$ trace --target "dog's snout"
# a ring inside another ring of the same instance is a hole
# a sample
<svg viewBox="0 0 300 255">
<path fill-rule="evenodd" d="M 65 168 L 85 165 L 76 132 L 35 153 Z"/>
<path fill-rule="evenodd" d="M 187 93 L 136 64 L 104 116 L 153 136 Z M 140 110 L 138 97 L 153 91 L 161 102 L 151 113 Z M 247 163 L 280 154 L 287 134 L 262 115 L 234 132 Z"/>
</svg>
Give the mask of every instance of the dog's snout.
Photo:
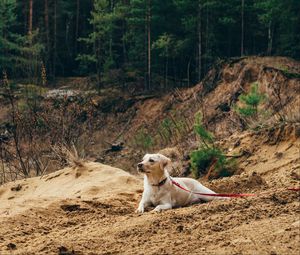
<svg viewBox="0 0 300 255">
<path fill-rule="evenodd" d="M 144 172 L 144 167 L 143 163 L 138 163 L 137 166 L 137 170 L 141 172 Z"/>
</svg>

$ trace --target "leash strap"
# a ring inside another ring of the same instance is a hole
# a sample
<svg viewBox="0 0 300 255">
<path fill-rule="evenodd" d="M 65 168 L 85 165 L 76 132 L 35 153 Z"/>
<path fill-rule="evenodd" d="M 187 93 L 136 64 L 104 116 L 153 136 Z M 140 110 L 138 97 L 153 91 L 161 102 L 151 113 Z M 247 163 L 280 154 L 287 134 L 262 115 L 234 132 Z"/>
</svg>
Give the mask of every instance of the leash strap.
<svg viewBox="0 0 300 255">
<path fill-rule="evenodd" d="M 295 191 L 300 191 L 300 188 L 288 188 L 288 190 Z"/>
<path fill-rule="evenodd" d="M 215 194 L 211 194 L 195 192 L 189 190 L 185 188 L 171 178 L 170 179 L 172 184 L 173 184 L 179 188 L 187 192 L 195 194 L 204 196 L 219 197 L 231 198 L 246 197 L 256 196 L 256 194 L 244 194 L 246 193 L 238 194 L 220 193 Z M 295 191 L 300 191 L 300 188 L 289 188 L 286 190 Z"/>
</svg>

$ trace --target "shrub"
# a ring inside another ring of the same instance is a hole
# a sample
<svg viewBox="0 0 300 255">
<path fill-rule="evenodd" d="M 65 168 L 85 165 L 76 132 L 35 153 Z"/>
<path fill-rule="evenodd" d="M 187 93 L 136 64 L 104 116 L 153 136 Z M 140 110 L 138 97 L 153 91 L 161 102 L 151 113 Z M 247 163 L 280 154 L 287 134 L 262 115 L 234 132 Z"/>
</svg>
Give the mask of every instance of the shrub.
<svg viewBox="0 0 300 255">
<path fill-rule="evenodd" d="M 236 163 L 232 160 L 228 160 L 222 150 L 215 145 L 213 135 L 204 128 L 202 122 L 202 117 L 200 113 L 196 113 L 195 120 L 194 128 L 195 132 L 200 139 L 200 144 L 198 149 L 191 152 L 190 154 L 192 170 L 193 175 L 197 178 L 206 173 L 209 167 L 215 162 L 214 170 L 214 177 L 224 177 L 232 175 L 236 167 Z"/>
<path fill-rule="evenodd" d="M 189 131 L 190 130 L 189 125 L 186 118 L 175 111 L 174 113 L 169 115 L 170 116 L 166 118 L 161 121 L 161 122 L 158 126 L 157 131 L 159 135 L 159 139 L 158 143 L 162 143 L 164 145 L 168 145 L 173 142 L 179 142 Z"/>
<path fill-rule="evenodd" d="M 10 174 L 10 180 L 18 179 L 16 178 L 43 174 L 51 164 L 61 164 L 61 160 L 57 160 L 51 149 L 58 144 L 64 144 L 66 147 L 88 145 L 91 139 L 80 140 L 83 134 L 88 134 L 93 129 L 96 112 L 90 99 L 84 99 L 76 98 L 69 101 L 67 97 L 63 99 L 43 100 L 39 93 L 43 93 L 43 89 L 34 85 L 22 86 L 9 82 L 6 73 L 4 73 L 2 94 L 5 101 L 4 102 L 10 105 L 9 110 L 9 122 L 5 124 L 5 132 L 7 133 L 8 140 L 4 143 L 0 141 L 0 151 L 6 153 L 0 153 L 0 161 L 4 163 Z M 0 174 L 0 179 L 7 180 L 5 171 Z"/>
<path fill-rule="evenodd" d="M 158 128 L 158 131 L 159 133 L 163 139 L 165 144 L 167 144 L 171 142 L 171 140 L 173 132 L 174 126 L 170 119 L 169 118 L 165 118 L 160 124 Z"/>
<path fill-rule="evenodd" d="M 241 94 L 243 95 L 239 96 L 239 100 L 242 104 L 242 106 L 236 106 L 235 109 L 238 114 L 242 117 L 246 119 L 252 119 L 256 120 L 258 119 L 259 111 L 259 105 L 264 101 L 266 97 L 265 94 L 259 93 L 258 90 L 258 83 L 253 83 L 251 86 L 250 92 L 246 94 Z"/>
<path fill-rule="evenodd" d="M 134 138 L 134 142 L 135 146 L 136 146 L 143 149 L 143 150 L 147 150 L 151 148 L 154 144 L 152 137 L 144 130 L 146 129 L 141 129 L 136 135 Z"/>
</svg>

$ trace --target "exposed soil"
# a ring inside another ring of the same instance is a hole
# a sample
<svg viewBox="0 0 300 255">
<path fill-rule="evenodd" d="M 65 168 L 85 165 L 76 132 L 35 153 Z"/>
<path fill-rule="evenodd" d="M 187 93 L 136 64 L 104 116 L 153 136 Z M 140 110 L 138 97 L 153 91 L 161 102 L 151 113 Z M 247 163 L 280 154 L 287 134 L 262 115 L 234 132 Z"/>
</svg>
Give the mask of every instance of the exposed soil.
<svg viewBox="0 0 300 255">
<path fill-rule="evenodd" d="M 87 161 L 77 168 L 66 168 L 43 176 L 7 183 L 0 187 L 0 254 L 177 254 L 256 254 L 269 255 L 300 254 L 300 209 L 299 192 L 287 189 L 300 186 L 300 128 L 299 123 L 300 81 L 296 74 L 300 72 L 300 63 L 284 58 L 248 58 L 219 63 L 201 83 L 192 88 L 179 90 L 160 97 L 146 96 L 113 96 L 112 104 L 99 103 L 103 98 L 97 103 L 103 112 L 104 124 L 93 133 L 94 143 L 90 146 L 89 157 L 105 164 Z M 197 141 L 192 131 L 194 115 L 199 109 L 203 114 L 206 127 L 213 132 L 226 154 L 235 157 L 239 166 L 234 176 L 209 181 L 203 177 L 199 181 L 217 192 L 226 193 L 255 193 L 254 197 L 221 200 L 155 213 L 147 212 L 141 215 L 134 213 L 142 193 L 142 176 L 136 175 L 134 166 L 140 159 L 144 152 L 132 146 L 132 139 L 140 129 L 145 127 L 156 140 L 158 124 L 166 118 L 174 115 L 175 110 L 186 119 L 187 127 L 182 137 L 174 135 L 167 144 L 162 140 L 151 149 L 156 152 L 168 146 L 161 152 L 173 159 L 176 175 L 184 167 L 186 154 L 197 146 Z M 238 95 L 249 89 L 251 83 L 259 81 L 261 91 L 267 94 L 269 100 L 263 105 L 263 109 L 272 111 L 266 126 L 253 131 L 244 129 L 242 122 L 231 107 L 237 102 Z M 125 149 L 115 152 L 105 152 L 108 146 L 104 138 L 112 142 L 121 140 L 125 142 Z M 281 116 L 286 116 L 286 121 L 279 120 Z M 77 83 L 76 79 L 71 79 L 70 83 Z M 107 164 L 121 168 L 112 167 Z"/>
<path fill-rule="evenodd" d="M 300 105 L 300 63 L 291 59 L 280 57 L 251 57 L 221 62 L 214 66 L 199 85 L 186 89 L 179 89 L 167 94 L 153 98 L 130 97 L 117 100 L 116 105 L 112 110 L 113 115 L 109 115 L 105 120 L 106 126 L 100 131 L 95 131 L 95 144 L 90 147 L 90 153 L 96 158 L 100 159 L 100 162 L 118 167 L 130 172 L 135 168 L 135 164 L 141 157 L 144 152 L 140 148 L 136 148 L 132 142 L 139 131 L 145 129 L 154 141 L 154 146 L 148 150 L 157 151 L 163 148 L 177 146 L 182 156 L 197 146 L 193 126 L 195 113 L 201 112 L 205 127 L 213 133 L 217 139 L 222 139 L 235 134 L 240 134 L 245 128 L 245 123 L 235 112 L 234 105 L 238 103 L 238 96 L 250 90 L 251 83 L 258 82 L 260 92 L 265 94 L 267 99 L 261 107 L 265 113 L 268 120 L 262 119 L 258 121 L 268 126 L 275 126 L 283 117 L 289 122 L 300 122 L 300 113 L 298 109 Z M 184 122 L 185 128 L 178 134 L 175 130 L 167 142 L 162 139 L 160 125 L 165 119 Z M 125 142 L 125 149 L 122 153 L 104 155 L 100 153 L 108 145 L 103 141 L 102 137 L 106 137 L 113 141 L 121 140 Z M 119 110 L 131 100 L 135 102 L 124 111 Z"/>
<path fill-rule="evenodd" d="M 41 178 L 33 178 L 6 184 L 0 190 L 0 240 L 0 254 L 180 254 L 184 253 L 189 254 L 299 254 L 300 224 L 299 192 L 286 190 L 290 187 L 299 187 L 300 174 L 299 141 L 281 137 L 281 141 L 274 145 L 268 141 L 264 141 L 265 135 L 247 133 L 222 141 L 228 145 L 238 139 L 240 140 L 239 149 L 255 148 L 241 167 L 245 168 L 240 175 L 211 181 L 202 182 L 218 192 L 251 192 L 257 194 L 255 197 L 214 201 L 184 208 L 174 209 L 157 214 L 149 212 L 139 215 L 134 213 L 142 192 L 142 182 L 140 176 L 135 177 L 121 170 L 97 163 L 86 163 L 79 169 L 67 168 Z"/>
</svg>

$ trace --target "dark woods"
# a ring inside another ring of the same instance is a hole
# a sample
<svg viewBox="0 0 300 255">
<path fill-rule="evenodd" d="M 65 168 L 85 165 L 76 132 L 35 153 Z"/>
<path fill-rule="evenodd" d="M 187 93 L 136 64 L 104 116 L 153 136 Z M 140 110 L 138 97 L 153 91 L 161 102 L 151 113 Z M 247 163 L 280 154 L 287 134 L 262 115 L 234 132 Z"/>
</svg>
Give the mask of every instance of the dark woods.
<svg viewBox="0 0 300 255">
<path fill-rule="evenodd" d="M 128 82 L 134 82 L 143 89 L 162 88 L 169 88 L 177 86 L 188 86 L 200 80 L 215 60 L 222 58 L 249 55 L 283 55 L 300 59 L 300 0 L 183 0 L 21 0 L 0 0 L 0 70 L 5 70 L 10 78 L 30 78 L 39 76 L 44 65 L 49 80 L 55 80 L 56 76 L 94 75 L 99 86 L 119 84 L 124 86 Z"/>
</svg>

